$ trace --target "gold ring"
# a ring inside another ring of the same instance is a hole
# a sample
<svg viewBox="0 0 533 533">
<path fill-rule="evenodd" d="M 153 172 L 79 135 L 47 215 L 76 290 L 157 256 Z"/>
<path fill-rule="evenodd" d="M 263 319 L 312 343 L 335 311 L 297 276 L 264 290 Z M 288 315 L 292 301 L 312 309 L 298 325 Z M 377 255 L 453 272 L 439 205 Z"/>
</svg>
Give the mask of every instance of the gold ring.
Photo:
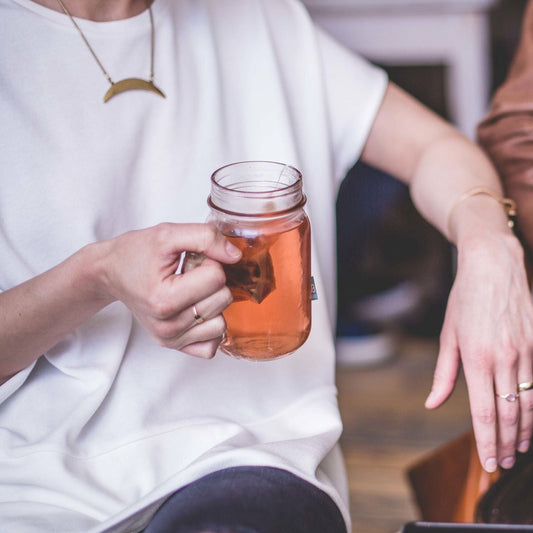
<svg viewBox="0 0 533 533">
<path fill-rule="evenodd" d="M 198 312 L 195 305 L 193 305 L 194 320 L 196 324 L 200 324 L 204 322 L 204 318 L 201 317 Z"/>
<path fill-rule="evenodd" d="M 518 384 L 518 391 L 520 392 L 527 391 L 533 389 L 533 381 L 528 381 L 530 382 L 523 382 Z"/>
<path fill-rule="evenodd" d="M 518 400 L 518 393 L 498 394 L 496 392 L 496 396 L 509 402 L 514 402 Z"/>
</svg>

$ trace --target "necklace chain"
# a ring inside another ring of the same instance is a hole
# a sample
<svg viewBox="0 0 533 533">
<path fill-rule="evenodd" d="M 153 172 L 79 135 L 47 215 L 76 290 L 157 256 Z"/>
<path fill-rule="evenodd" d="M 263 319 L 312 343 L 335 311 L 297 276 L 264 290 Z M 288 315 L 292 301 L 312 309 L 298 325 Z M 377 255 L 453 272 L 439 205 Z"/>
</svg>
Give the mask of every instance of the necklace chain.
<svg viewBox="0 0 533 533">
<path fill-rule="evenodd" d="M 111 86 L 104 98 L 104 103 L 116 94 L 126 91 L 139 89 L 154 92 L 165 98 L 165 96 L 154 84 L 154 59 L 155 37 L 155 30 L 152 9 L 150 4 L 148 9 L 150 20 L 151 33 L 150 40 L 151 49 L 150 56 L 150 76 L 148 81 L 137 78 L 129 78 L 115 83 L 109 74 L 106 70 L 90 44 L 87 38 L 74 18 L 70 13 L 62 0 L 57 0 L 58 4 L 71 21 L 85 43 L 88 49 Z"/>
</svg>

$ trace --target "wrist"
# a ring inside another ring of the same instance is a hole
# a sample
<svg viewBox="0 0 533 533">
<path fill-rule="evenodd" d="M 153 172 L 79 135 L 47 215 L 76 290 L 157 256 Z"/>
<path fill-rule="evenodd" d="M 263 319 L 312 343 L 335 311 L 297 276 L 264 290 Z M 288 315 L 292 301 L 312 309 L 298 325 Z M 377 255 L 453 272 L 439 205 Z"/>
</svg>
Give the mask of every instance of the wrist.
<svg viewBox="0 0 533 533">
<path fill-rule="evenodd" d="M 79 286 L 85 288 L 86 296 L 104 307 L 116 300 L 109 289 L 108 276 L 106 264 L 107 250 L 107 241 L 102 241 L 89 244 L 84 247 L 74 256 L 77 262 L 78 268 L 78 278 Z"/>
<path fill-rule="evenodd" d="M 474 239 L 485 234 L 501 233 L 503 235 L 513 236 L 514 219 L 516 211 L 512 202 L 487 189 L 487 194 L 483 188 L 481 193 L 477 193 L 475 188 L 460 197 L 451 208 L 448 217 L 448 233 L 450 240 L 458 246 L 462 241 Z"/>
<path fill-rule="evenodd" d="M 515 219 L 517 215 L 516 203 L 510 198 L 504 197 L 498 192 L 489 188 L 480 186 L 478 187 L 474 187 L 466 191 L 458 197 L 450 209 L 448 216 L 448 231 L 450 234 L 450 228 L 454 211 L 461 203 L 475 196 L 484 195 L 492 199 L 501 205 L 507 217 L 507 224 L 511 229 L 514 228 L 515 223 Z"/>
<path fill-rule="evenodd" d="M 478 220 L 464 230 L 458 232 L 456 243 L 458 255 L 458 264 L 462 263 L 470 259 L 479 260 L 486 266 L 492 265 L 501 259 L 505 258 L 511 261 L 516 265 L 524 265 L 524 250 L 518 239 L 505 223 L 505 220 L 487 224 L 485 220 Z"/>
</svg>

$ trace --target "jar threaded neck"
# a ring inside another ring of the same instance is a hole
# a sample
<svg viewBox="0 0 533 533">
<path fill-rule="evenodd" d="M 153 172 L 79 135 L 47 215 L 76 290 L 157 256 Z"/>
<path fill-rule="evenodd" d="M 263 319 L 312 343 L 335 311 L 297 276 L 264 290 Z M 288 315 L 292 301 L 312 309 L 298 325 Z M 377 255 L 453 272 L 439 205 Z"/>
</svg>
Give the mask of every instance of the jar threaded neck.
<svg viewBox="0 0 533 533">
<path fill-rule="evenodd" d="M 266 161 L 244 161 L 222 167 L 214 172 L 211 177 L 211 191 L 209 202 L 211 207 L 227 212 L 244 215 L 253 215 L 270 214 L 290 210 L 305 204 L 305 198 L 302 188 L 302 174 L 294 167 L 281 163 Z"/>
</svg>

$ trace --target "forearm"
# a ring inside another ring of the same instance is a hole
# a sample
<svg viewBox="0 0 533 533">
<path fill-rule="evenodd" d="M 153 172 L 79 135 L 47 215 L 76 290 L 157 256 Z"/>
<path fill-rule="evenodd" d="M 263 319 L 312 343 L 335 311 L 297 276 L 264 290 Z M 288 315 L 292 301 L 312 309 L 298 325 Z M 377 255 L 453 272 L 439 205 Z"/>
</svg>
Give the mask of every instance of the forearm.
<svg viewBox="0 0 533 533">
<path fill-rule="evenodd" d="M 410 180 L 410 190 L 414 203 L 425 218 L 433 224 L 453 243 L 460 247 L 463 242 L 468 242 L 473 238 L 501 233 L 511 235 L 507 216 L 503 207 L 496 199 L 486 194 L 473 195 L 460 200 L 464 194 L 475 189 L 482 188 L 492 191 L 497 195 L 503 196 L 501 184 L 495 170 L 481 150 L 467 139 L 458 134 L 454 134 L 440 138 L 430 144 L 423 152 Z"/>
<path fill-rule="evenodd" d="M 410 181 L 411 195 L 420 212 L 442 232 L 457 247 L 458 257 L 458 270 L 476 272 L 479 278 L 476 282 L 487 287 L 493 283 L 497 264 L 511 258 L 513 263 L 519 266 L 524 264 L 524 252 L 510 226 L 508 216 L 504 207 L 495 197 L 485 193 L 481 194 L 467 195 L 468 191 L 484 190 L 492 192 L 501 197 L 503 193 L 499 179 L 491 163 L 482 151 L 468 140 L 459 135 L 452 135 L 438 140 L 429 146 L 422 155 Z M 493 265 L 494 270 L 488 273 L 478 265 Z"/>
<path fill-rule="evenodd" d="M 114 301 L 121 301 L 144 327 L 149 335 L 160 345 L 199 357 L 213 357 L 225 331 L 225 322 L 221 312 L 232 302 L 232 294 L 227 286 L 222 263 L 236 263 L 242 255 L 239 249 L 233 245 L 211 224 L 179 224 L 163 223 L 146 229 L 130 231 L 111 239 L 88 245 L 54 268 L 16 287 L 0 294 L 0 383 L 26 367 L 101 309 Z M 207 258 L 200 267 L 186 273 L 176 273 L 184 251 L 190 251 L 202 254 Z M 198 311 L 204 322 L 197 324 L 194 317 Z"/>
<path fill-rule="evenodd" d="M 409 185 L 414 203 L 423 216 L 453 242 L 457 244 L 458 226 L 462 228 L 461 237 L 471 236 L 474 231 L 488 232 L 499 230 L 509 233 L 503 208 L 498 202 L 485 195 L 473 196 L 455 208 L 456 201 L 467 191 L 477 187 L 484 187 L 502 195 L 502 188 L 496 172 L 489 159 L 477 145 L 462 135 L 443 120 L 397 87 L 390 85 L 363 154 L 363 159 L 403 181 Z"/>
<path fill-rule="evenodd" d="M 81 324 L 111 301 L 108 295 L 99 292 L 98 275 L 98 258 L 97 245 L 89 245 L 73 255 L 60 264 L 44 273 L 0 294 L 0 383 L 32 363 L 42 354 L 51 348 Z"/>
</svg>

